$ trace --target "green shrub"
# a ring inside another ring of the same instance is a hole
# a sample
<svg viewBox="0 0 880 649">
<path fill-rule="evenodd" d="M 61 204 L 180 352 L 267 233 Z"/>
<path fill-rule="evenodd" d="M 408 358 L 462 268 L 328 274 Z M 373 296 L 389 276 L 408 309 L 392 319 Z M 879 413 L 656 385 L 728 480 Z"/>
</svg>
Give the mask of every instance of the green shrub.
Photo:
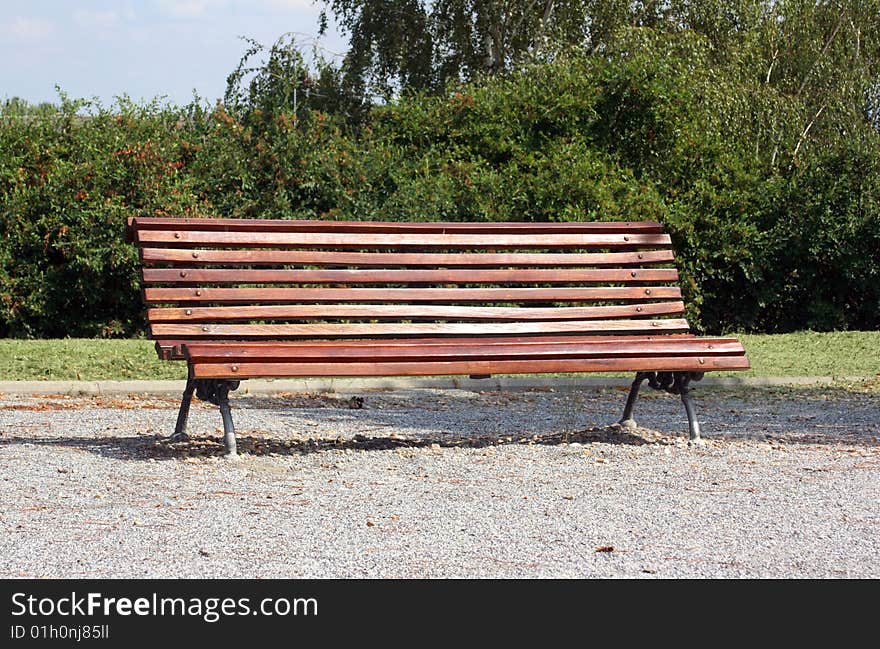
<svg viewBox="0 0 880 649">
<path fill-rule="evenodd" d="M 410 95 L 378 108 L 350 125 L 351 101 L 297 107 L 259 95 L 278 92 L 276 84 L 253 84 L 226 106 L 135 104 L 124 99 L 110 109 L 63 97 L 59 106 L 34 109 L 9 101 L 0 111 L 0 335 L 14 337 L 133 336 L 144 332 L 135 250 L 123 241 L 125 218 L 138 215 L 417 220 L 660 220 L 672 234 L 692 323 L 704 331 L 741 330 L 779 332 L 803 329 L 876 329 L 880 322 L 880 134 L 864 116 L 853 115 L 843 103 L 828 102 L 817 120 L 813 101 L 744 73 L 741 62 L 719 59 L 699 36 L 632 30 L 601 55 L 576 53 L 511 74 L 463 86 L 444 96 Z"/>
</svg>

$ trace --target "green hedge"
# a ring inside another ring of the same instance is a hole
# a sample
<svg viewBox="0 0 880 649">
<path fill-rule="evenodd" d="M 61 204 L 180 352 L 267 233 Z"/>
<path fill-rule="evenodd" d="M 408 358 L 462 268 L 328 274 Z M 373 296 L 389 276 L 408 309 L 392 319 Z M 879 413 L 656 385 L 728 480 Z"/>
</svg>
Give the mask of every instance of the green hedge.
<svg viewBox="0 0 880 649">
<path fill-rule="evenodd" d="M 108 109 L 63 97 L 58 107 L 34 110 L 9 101 L 0 114 L 0 337 L 139 336 L 144 330 L 135 250 L 123 241 L 125 218 L 135 215 L 223 216 L 259 218 L 534 220 L 658 219 L 673 235 L 692 321 L 704 331 L 740 330 L 774 332 L 798 330 L 877 329 L 880 322 L 880 134 L 865 120 L 855 125 L 843 108 L 830 106 L 805 139 L 802 132 L 809 113 L 801 101 L 715 63 L 698 38 L 681 35 L 661 41 L 641 35 L 620 56 L 576 55 L 528 68 L 512 76 L 468 85 L 441 97 L 410 96 L 373 110 L 357 130 L 325 112 L 250 109 L 228 112 L 221 107 L 118 104 Z"/>
</svg>

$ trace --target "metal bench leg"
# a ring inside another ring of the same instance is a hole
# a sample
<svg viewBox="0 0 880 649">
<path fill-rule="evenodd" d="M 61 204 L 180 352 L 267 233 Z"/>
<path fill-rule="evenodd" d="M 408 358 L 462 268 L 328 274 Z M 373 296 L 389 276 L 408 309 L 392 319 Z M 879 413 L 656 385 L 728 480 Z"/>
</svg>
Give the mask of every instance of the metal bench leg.
<svg viewBox="0 0 880 649">
<path fill-rule="evenodd" d="M 692 390 L 689 386 L 690 376 L 681 381 L 680 392 L 680 396 L 687 415 L 689 427 L 689 437 L 691 442 L 696 443 L 701 443 L 701 435 L 700 426 L 696 416 L 694 405 L 690 394 Z"/>
<path fill-rule="evenodd" d="M 230 390 L 236 390 L 239 386 L 239 381 L 206 379 L 200 379 L 195 381 L 196 396 L 200 399 L 219 406 L 224 428 L 224 442 L 227 457 L 237 457 L 237 447 L 235 433 L 228 396 Z"/>
<path fill-rule="evenodd" d="M 233 457 L 237 456 L 237 445 L 229 401 L 228 399 L 229 385 L 224 382 L 219 386 L 217 391 L 220 411 L 223 423 L 224 431 L 224 443 L 227 457 Z"/>
<path fill-rule="evenodd" d="M 183 393 L 182 399 L 174 432 L 168 439 L 172 442 L 183 441 L 188 439 L 186 432 L 189 411 L 196 384 L 194 379 L 188 377 L 185 389 Z"/>
<path fill-rule="evenodd" d="M 636 428 L 637 425 L 633 417 L 633 410 L 641 385 L 648 376 L 648 373 L 638 372 L 632 384 L 619 425 L 625 428 Z"/>
<path fill-rule="evenodd" d="M 684 406 L 688 419 L 690 439 L 692 443 L 701 443 L 700 425 L 697 418 L 691 394 L 690 381 L 700 381 L 703 377 L 703 373 L 682 371 L 683 372 L 638 372 L 633 382 L 620 425 L 629 428 L 634 428 L 636 424 L 632 417 L 632 411 L 641 383 L 646 379 L 650 388 L 679 395 Z"/>
</svg>

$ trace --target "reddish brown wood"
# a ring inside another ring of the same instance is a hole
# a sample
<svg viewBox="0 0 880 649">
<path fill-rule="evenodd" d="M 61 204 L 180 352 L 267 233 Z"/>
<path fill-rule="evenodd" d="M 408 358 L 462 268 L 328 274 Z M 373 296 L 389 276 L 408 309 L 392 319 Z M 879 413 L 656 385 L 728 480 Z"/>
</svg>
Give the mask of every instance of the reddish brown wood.
<svg viewBox="0 0 880 649">
<path fill-rule="evenodd" d="M 674 282 L 678 280 L 677 269 L 442 269 L 438 270 L 418 269 L 331 269 L 327 270 L 301 269 L 252 269 L 148 268 L 143 271 L 144 283 L 190 283 L 197 282 L 235 284 L 283 283 L 313 284 L 324 283 L 347 284 L 410 284 L 414 283 L 435 284 L 509 284 Z"/>
<path fill-rule="evenodd" d="M 699 371 L 748 368 L 743 348 L 735 339 L 693 337 L 684 318 L 666 318 L 684 312 L 679 287 L 656 285 L 678 281 L 675 269 L 650 266 L 673 261 L 669 238 L 658 223 L 414 223 L 148 218 L 128 222 L 142 255 L 144 282 L 180 285 L 143 289 L 150 304 L 181 304 L 147 311 L 160 355 L 174 359 L 188 355 L 193 375 L 199 378 L 247 378 L 251 376 L 368 376 L 444 374 L 483 375 L 526 372 Z M 232 284 L 342 284 L 338 287 L 216 287 Z M 338 319 L 372 322 L 324 322 Z"/>
<path fill-rule="evenodd" d="M 145 299 L 150 303 L 192 302 L 242 304 L 292 302 L 372 302 L 395 303 L 424 302 L 583 302 L 616 300 L 637 301 L 660 299 L 681 299 L 681 293 L 677 286 L 661 287 L 648 287 L 506 288 L 289 288 L 161 288 L 149 287 L 144 289 Z"/>
<path fill-rule="evenodd" d="M 391 319 L 421 319 L 519 321 L 641 317 L 680 314 L 685 310 L 682 301 L 585 307 L 542 307 L 538 308 L 518 307 L 486 307 L 431 305 L 383 304 L 379 305 L 361 304 L 325 304 L 311 305 L 299 304 L 232 307 L 154 308 L 148 309 L 147 314 L 149 322 L 207 322 L 286 319 L 291 320 L 345 318 Z"/>
<path fill-rule="evenodd" d="M 161 360 L 180 360 L 184 358 L 182 351 L 182 347 L 175 348 L 175 345 L 171 341 L 157 340 L 154 346 L 158 356 Z"/>
<path fill-rule="evenodd" d="M 265 232 L 360 232 L 383 233 L 495 233 L 514 232 L 524 234 L 536 234 L 560 232 L 581 233 L 612 233 L 616 232 L 655 233 L 663 232 L 660 223 L 650 221 L 628 222 L 399 222 L 365 221 L 299 220 L 204 218 L 182 218 L 146 217 L 128 220 L 129 230 L 169 230 L 174 229 L 187 230 Z"/>
<path fill-rule="evenodd" d="M 550 335 L 502 336 L 475 336 L 396 338 L 328 339 L 302 339 L 294 341 L 251 340 L 244 343 L 234 340 L 202 340 L 190 338 L 159 338 L 156 342 L 156 347 L 160 357 L 176 360 L 184 360 L 183 349 L 187 344 L 210 345 L 217 348 L 233 348 L 237 345 L 245 344 L 250 348 L 273 348 L 286 345 L 304 345 L 317 348 L 336 348 L 343 344 L 347 347 L 374 347 L 379 341 L 383 347 L 405 347 L 420 348 L 425 345 L 440 346 L 480 345 L 487 347 L 514 343 L 520 345 L 555 343 L 569 343 L 585 340 L 593 342 L 616 342 L 695 339 L 695 335 L 688 333 L 662 333 L 654 336 L 617 334 L 608 336 L 596 335 L 578 336 L 574 334 Z"/>
<path fill-rule="evenodd" d="M 323 323 L 317 322 L 305 324 L 152 324 L 151 329 L 153 337 L 232 338 L 264 338 L 281 339 L 290 337 L 399 336 L 451 335 L 503 335 L 551 333 L 618 333 L 685 332 L 689 329 L 686 319 L 671 319 L 653 320 L 625 320 L 477 323 Z"/>
<path fill-rule="evenodd" d="M 184 352 L 189 360 L 200 363 L 239 361 L 254 362 L 336 362 L 383 360 L 387 361 L 472 360 L 544 358 L 612 358 L 666 356 L 715 356 L 744 355 L 744 349 L 737 340 L 726 338 L 694 338 L 638 339 L 630 341 L 592 341 L 586 337 L 575 337 L 568 341 L 536 343 L 458 344 L 385 345 L 383 340 L 376 340 L 373 345 L 347 345 L 343 340 L 332 346 L 285 342 L 274 345 L 251 345 L 246 343 L 216 344 L 191 342 L 185 345 Z"/>
<path fill-rule="evenodd" d="M 587 253 L 397 253 L 299 250 L 234 249 L 142 248 L 142 260 L 146 263 L 249 265 L 269 265 L 278 264 L 297 265 L 386 267 L 405 266 L 458 267 L 484 267 L 527 266 L 544 267 L 573 266 L 634 266 L 673 262 L 672 250 L 648 250 L 640 252 Z"/>
<path fill-rule="evenodd" d="M 669 356 L 667 357 L 522 360 L 431 361 L 427 362 L 400 362 L 282 363 L 262 363 L 240 362 L 192 364 L 193 374 L 196 378 L 228 378 L 237 379 L 259 377 L 328 376 L 401 376 L 542 373 L 570 372 L 575 373 L 623 371 L 686 371 L 735 370 L 748 369 L 749 362 L 744 356 L 690 357 Z"/>
<path fill-rule="evenodd" d="M 447 337 L 390 338 L 384 337 L 380 339 L 383 346 L 397 346 L 448 345 L 455 346 L 464 345 L 527 344 L 568 343 L 584 340 L 591 342 L 616 342 L 695 339 L 695 335 L 688 333 L 668 333 L 662 332 L 656 335 L 630 334 L 597 335 L 591 334 L 580 336 L 570 334 L 548 335 L 463 336 Z M 307 345 L 311 347 L 337 347 L 343 343 L 346 347 L 359 346 L 375 346 L 378 340 L 374 338 L 347 338 L 343 340 L 324 338 L 297 339 L 289 341 L 255 340 L 242 341 L 230 340 L 219 340 L 215 341 L 191 338 L 163 337 L 156 339 L 156 345 L 164 348 L 181 347 L 190 344 L 197 344 L 201 346 L 211 345 L 223 348 L 244 344 L 250 348 L 273 347 L 288 345 Z"/>
<path fill-rule="evenodd" d="M 182 245 L 260 247 L 320 247 L 358 249 L 420 248 L 461 249 L 598 248 L 668 247 L 672 244 L 668 234 L 589 234 L 561 232 L 557 234 L 438 234 L 432 233 L 418 234 L 335 232 L 245 232 L 166 230 L 137 230 L 137 241 L 142 245 Z"/>
</svg>

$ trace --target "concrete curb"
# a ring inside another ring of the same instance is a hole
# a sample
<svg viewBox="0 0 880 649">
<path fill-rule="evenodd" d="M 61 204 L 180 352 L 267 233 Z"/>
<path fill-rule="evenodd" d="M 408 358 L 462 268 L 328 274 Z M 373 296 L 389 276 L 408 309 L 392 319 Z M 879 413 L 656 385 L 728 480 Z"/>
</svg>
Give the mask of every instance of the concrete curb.
<svg viewBox="0 0 880 649">
<path fill-rule="evenodd" d="M 628 387 L 631 382 L 631 378 L 590 376 L 580 377 L 512 377 L 501 376 L 485 379 L 473 379 L 460 377 L 321 378 L 265 380 L 255 379 L 242 382 L 238 394 L 315 393 L 346 393 L 377 390 L 460 389 L 475 391 L 511 391 L 535 389 L 550 389 L 562 391 L 608 387 Z M 132 394 L 180 395 L 184 388 L 184 380 L 131 380 L 127 381 L 0 381 L 0 393 L 45 395 L 50 394 L 90 395 Z M 866 380 L 870 377 L 706 377 L 698 386 L 746 387 L 831 385 L 837 382 L 856 382 Z"/>
</svg>

